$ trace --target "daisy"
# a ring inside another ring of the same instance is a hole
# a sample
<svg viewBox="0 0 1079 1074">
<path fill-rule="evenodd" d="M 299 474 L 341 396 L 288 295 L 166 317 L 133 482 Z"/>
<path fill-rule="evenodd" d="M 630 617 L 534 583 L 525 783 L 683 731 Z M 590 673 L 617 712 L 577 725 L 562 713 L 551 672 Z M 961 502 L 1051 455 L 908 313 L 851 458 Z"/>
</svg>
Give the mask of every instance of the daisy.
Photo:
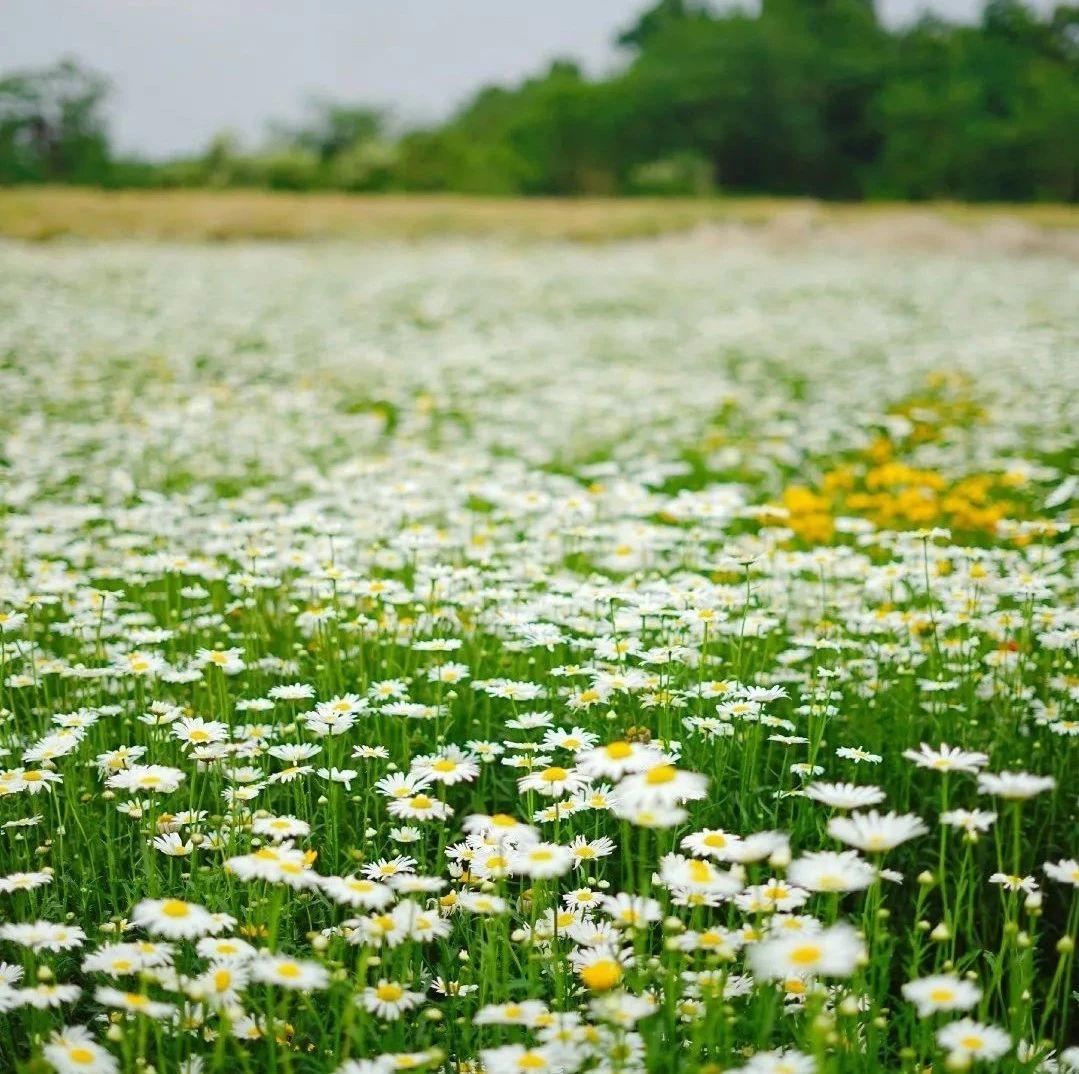
<svg viewBox="0 0 1079 1074">
<path fill-rule="evenodd" d="M 152 845 L 159 851 L 170 857 L 187 857 L 194 851 L 194 844 L 191 840 L 183 841 L 177 833 L 173 832 L 153 838 Z"/>
<path fill-rule="evenodd" d="M 156 1020 L 168 1019 L 176 1010 L 170 1004 L 154 1001 L 141 993 L 125 992 L 109 987 L 99 987 L 94 994 L 95 1000 L 103 1005 L 132 1013 L 141 1014 Z"/>
<path fill-rule="evenodd" d="M 59 1074 L 116 1074 L 119 1068 L 116 1059 L 98 1043 L 83 1026 L 69 1026 L 55 1032 L 43 1049 L 43 1056 Z"/>
<path fill-rule="evenodd" d="M 614 853 L 618 845 L 611 839 L 604 836 L 589 841 L 584 835 L 578 835 L 570 842 L 570 849 L 572 853 L 577 867 L 582 868 L 601 858 L 607 857 Z"/>
<path fill-rule="evenodd" d="M 452 928 L 451 922 L 425 909 L 412 900 L 404 900 L 392 910 L 392 917 L 397 925 L 408 938 L 422 942 L 426 942 L 447 936 Z"/>
<path fill-rule="evenodd" d="M 758 1052 L 744 1066 L 731 1069 L 727 1074 L 815 1074 L 817 1063 L 814 1057 L 792 1048 Z"/>
<path fill-rule="evenodd" d="M 692 891 L 710 892 L 720 895 L 729 896 L 737 893 L 743 886 L 742 881 L 731 873 L 717 869 L 711 862 L 698 858 L 689 858 L 675 854 L 667 854 L 660 861 L 660 879 L 667 887 L 688 889 Z"/>
<path fill-rule="evenodd" d="M 872 764 L 880 764 L 883 759 L 882 755 L 872 753 L 856 747 L 838 747 L 835 752 L 838 757 L 845 759 L 854 761 L 856 764 L 864 762 Z"/>
<path fill-rule="evenodd" d="M 340 904 L 368 909 L 380 909 L 390 904 L 394 897 L 392 889 L 385 884 L 364 877 L 352 876 L 345 877 L 329 876 L 319 878 L 319 884 L 328 897 Z"/>
<path fill-rule="evenodd" d="M 393 799 L 401 799 L 410 798 L 429 786 L 432 781 L 430 777 L 411 772 L 407 774 L 392 774 L 379 779 L 374 786 L 376 791 L 386 797 Z"/>
<path fill-rule="evenodd" d="M 285 956 L 263 955 L 251 962 L 250 968 L 253 978 L 264 983 L 275 984 L 290 990 L 309 991 L 325 989 L 329 982 L 329 973 L 322 965 L 316 962 L 293 959 Z"/>
<path fill-rule="evenodd" d="M 940 974 L 908 982 L 902 986 L 902 994 L 910 1002 L 917 1006 L 919 1017 L 925 1018 L 940 1011 L 968 1010 L 980 1000 L 982 993 L 978 986 L 969 981 L 950 974 Z"/>
<path fill-rule="evenodd" d="M 190 995 L 198 995 L 213 1005 L 231 1005 L 237 1002 L 239 994 L 246 986 L 249 980 L 249 971 L 243 963 L 232 961 L 215 962 L 208 970 L 196 977 L 192 983 L 194 987 L 190 991 Z"/>
<path fill-rule="evenodd" d="M 222 931 L 235 925 L 235 919 L 224 915 L 215 915 L 200 905 L 173 898 L 161 900 L 144 900 L 137 904 L 132 913 L 132 920 L 135 925 L 146 929 L 152 933 L 172 939 L 191 939 Z"/>
<path fill-rule="evenodd" d="M 616 786 L 613 796 L 617 808 L 639 809 L 643 807 L 671 807 L 684 801 L 702 799 L 705 795 L 708 783 L 707 777 L 696 773 L 680 770 L 669 764 L 663 763 L 626 777 Z"/>
<path fill-rule="evenodd" d="M 1011 892 L 1023 891 L 1028 894 L 1035 894 L 1038 886 L 1035 878 L 1031 876 L 1024 876 L 995 872 L 989 877 L 989 882 L 998 885 Z"/>
<path fill-rule="evenodd" d="M 510 857 L 509 872 L 514 875 L 524 875 L 536 879 L 542 879 L 564 875 L 574 865 L 574 855 L 572 849 L 558 844 L 539 842 L 514 852 Z"/>
<path fill-rule="evenodd" d="M 392 817 L 423 821 L 432 820 L 444 820 L 453 815 L 453 808 L 439 799 L 433 798 L 422 792 L 407 798 L 393 798 L 386 809 Z"/>
<path fill-rule="evenodd" d="M 406 1012 L 421 1004 L 424 998 L 423 993 L 410 991 L 400 984 L 382 978 L 376 985 L 365 988 L 361 994 L 360 1001 L 366 1011 L 389 1021 L 396 1021 Z"/>
<path fill-rule="evenodd" d="M 864 808 L 878 804 L 884 800 L 885 794 L 879 787 L 846 783 L 817 783 L 809 784 L 803 792 L 804 796 L 833 808 L 844 810 Z"/>
<path fill-rule="evenodd" d="M 499 896 L 486 894 L 481 892 L 466 892 L 460 894 L 458 901 L 461 908 L 474 913 L 487 915 L 502 914 L 508 911 L 508 903 Z"/>
<path fill-rule="evenodd" d="M 617 925 L 630 928 L 641 928 L 652 922 L 659 920 L 662 916 L 662 907 L 656 900 L 642 896 L 635 896 L 625 893 L 620 893 L 615 896 L 604 896 L 602 900 L 602 909 Z"/>
<path fill-rule="evenodd" d="M 869 886 L 876 878 L 876 871 L 870 864 L 864 861 L 853 851 L 839 852 L 821 851 L 808 853 L 792 862 L 788 871 L 789 881 L 797 886 L 816 892 L 844 892 L 860 890 Z"/>
<path fill-rule="evenodd" d="M 450 747 L 436 754 L 414 758 L 410 769 L 411 773 L 428 782 L 432 781 L 441 783 L 447 786 L 452 786 L 462 782 L 471 782 L 476 779 L 479 773 L 479 766 L 473 756 L 455 747 Z"/>
<path fill-rule="evenodd" d="M 83 990 L 77 985 L 71 984 L 58 984 L 43 982 L 31 987 L 21 989 L 18 994 L 19 998 L 24 1005 L 40 1010 L 54 1009 L 64 1004 L 77 1002 Z"/>
<path fill-rule="evenodd" d="M 838 924 L 809 935 L 795 933 L 774 935 L 751 946 L 748 955 L 751 968 L 756 976 L 762 978 L 783 978 L 795 976 L 849 977 L 865 956 L 864 943 L 852 927 L 845 924 Z"/>
<path fill-rule="evenodd" d="M 275 840 L 290 838 L 300 838 L 310 834 L 310 826 L 307 822 L 290 815 L 260 817 L 253 819 L 251 829 L 253 834 L 268 837 Z"/>
<path fill-rule="evenodd" d="M 739 841 L 730 844 L 724 849 L 727 860 L 744 864 L 768 859 L 775 868 L 783 867 L 789 861 L 790 855 L 788 838 L 785 833 L 774 831 L 763 831 L 745 836 Z"/>
<path fill-rule="evenodd" d="M 517 781 L 519 792 L 536 791 L 544 796 L 559 797 L 580 791 L 587 785 L 585 780 L 575 769 L 552 766 L 539 771 L 535 771 Z"/>
<path fill-rule="evenodd" d="M 583 749 L 576 754 L 575 767 L 582 777 L 588 780 L 603 778 L 617 780 L 630 773 L 637 773 L 662 763 L 663 754 L 652 746 L 619 740 L 603 746 Z"/>
<path fill-rule="evenodd" d="M 390 859 L 382 858 L 373 863 L 364 866 L 362 872 L 368 879 L 384 881 L 401 873 L 413 873 L 417 864 L 416 859 L 406 856 L 400 855 Z"/>
<path fill-rule="evenodd" d="M 998 1027 L 977 1022 L 965 1018 L 941 1027 L 936 1034 L 939 1044 L 952 1055 L 979 1061 L 993 1061 L 1000 1058 L 1010 1050 L 1012 1042 L 1008 1033 Z"/>
<path fill-rule="evenodd" d="M 228 736 L 228 726 L 218 721 L 208 721 L 198 717 L 183 717 L 174 723 L 170 729 L 170 734 L 186 745 L 202 746 L 210 743 L 224 741 Z"/>
<path fill-rule="evenodd" d="M 175 791 L 186 778 L 186 774 L 179 769 L 160 765 L 132 765 L 126 769 L 111 775 L 105 783 L 109 788 L 146 793 L 169 793 Z"/>
<path fill-rule="evenodd" d="M 913 838 L 927 833 L 928 829 L 921 819 L 914 815 L 893 813 L 881 814 L 873 810 L 867 813 L 854 813 L 848 817 L 832 817 L 827 826 L 828 834 L 842 842 L 868 853 L 880 853 L 891 849 Z"/>
<path fill-rule="evenodd" d="M 56 772 L 46 769 L 32 769 L 16 768 L 5 774 L 4 785 L 8 794 L 21 791 L 34 796 L 43 792 L 52 792 L 53 785 L 62 783 L 62 777 Z"/>
<path fill-rule="evenodd" d="M 1079 862 L 1075 859 L 1062 859 L 1056 862 L 1046 862 L 1043 867 L 1045 873 L 1050 879 L 1079 888 Z"/>
<path fill-rule="evenodd" d="M 244 940 L 233 937 L 207 937 L 197 941 L 196 950 L 200 957 L 209 959 L 215 962 L 244 962 L 254 958 L 257 953 L 256 949 Z"/>
<path fill-rule="evenodd" d="M 951 827 L 961 828 L 969 833 L 986 832 L 997 819 L 997 813 L 989 811 L 969 810 L 958 809 L 942 813 L 940 817 L 941 823 Z"/>
<path fill-rule="evenodd" d="M 968 751 L 942 744 L 935 750 L 923 742 L 917 750 L 905 750 L 903 756 L 912 761 L 919 767 L 945 773 L 954 771 L 975 774 L 989 762 L 988 756 L 980 752 Z"/>
<path fill-rule="evenodd" d="M 42 920 L 31 923 L 22 923 L 10 922 L 0 925 L 0 939 L 8 940 L 25 947 L 35 952 L 48 951 L 54 952 L 79 948 L 85 941 L 86 935 L 82 927 L 65 925 Z"/>
<path fill-rule="evenodd" d="M 244 670 L 246 665 L 242 657 L 244 652 L 240 648 L 221 649 L 207 649 L 203 648 L 196 651 L 195 660 L 198 665 L 217 667 L 225 674 L 231 676 L 238 674 Z"/>
<path fill-rule="evenodd" d="M 87 955 L 83 960 L 82 967 L 85 972 L 100 972 L 116 978 L 139 973 L 148 968 L 168 965 L 171 960 L 171 954 L 166 945 L 157 945 L 145 941 L 141 943 L 129 943 L 106 945 Z"/>
<path fill-rule="evenodd" d="M 764 883 L 748 887 L 736 898 L 736 906 L 748 913 L 756 913 L 782 911 L 789 911 L 801 907 L 808 900 L 810 893 L 805 889 L 773 877 Z"/>
<path fill-rule="evenodd" d="M 361 917 L 355 924 L 354 930 L 346 934 L 350 943 L 355 945 L 362 944 L 378 947 L 385 945 L 392 948 L 398 946 L 407 936 L 407 929 L 403 923 L 391 913 L 379 913 Z"/>
<path fill-rule="evenodd" d="M 681 847 L 700 857 L 709 857 L 722 861 L 729 860 L 731 852 L 741 841 L 739 836 L 730 834 L 719 829 L 705 829 L 699 832 L 693 833 L 683 838 L 680 843 Z"/>
<path fill-rule="evenodd" d="M 489 1049 L 482 1049 L 480 1053 L 484 1074 L 545 1074 L 571 1069 L 578 1064 L 568 1062 L 568 1057 L 558 1045 L 548 1045 L 532 1048 L 517 1044 L 511 1044 Z"/>
<path fill-rule="evenodd" d="M 1003 772 L 998 774 L 981 773 L 978 778 L 978 789 L 980 793 L 993 795 L 1009 800 L 1023 800 L 1052 789 L 1057 785 L 1054 777 L 1033 775 L 1025 772 Z"/>
<path fill-rule="evenodd" d="M 316 756 L 322 752 L 322 746 L 315 743 L 301 743 L 289 744 L 272 745 L 267 751 L 270 756 L 293 765 L 299 764 Z"/>
<path fill-rule="evenodd" d="M 351 790 L 352 781 L 356 779 L 359 774 L 359 771 L 348 769 L 338 769 L 336 766 L 331 768 L 319 768 L 316 773 L 321 778 L 328 781 L 343 784 L 347 790 Z"/>
<path fill-rule="evenodd" d="M 53 882 L 53 875 L 51 871 L 25 872 L 16 872 L 0 878 L 0 892 L 31 891 Z"/>
</svg>

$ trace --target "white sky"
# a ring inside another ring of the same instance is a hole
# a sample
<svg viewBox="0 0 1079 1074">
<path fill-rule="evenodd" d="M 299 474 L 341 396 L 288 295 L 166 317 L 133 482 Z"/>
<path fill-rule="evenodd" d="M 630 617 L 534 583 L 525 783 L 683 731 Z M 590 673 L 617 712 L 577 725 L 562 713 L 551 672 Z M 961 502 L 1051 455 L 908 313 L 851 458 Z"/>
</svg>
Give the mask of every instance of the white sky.
<svg viewBox="0 0 1079 1074">
<path fill-rule="evenodd" d="M 443 117 L 484 83 L 512 81 L 543 68 L 554 57 L 573 57 L 594 73 L 618 62 L 611 38 L 649 4 L 640 0 L 0 0 L 0 72 L 48 63 L 71 54 L 112 78 L 111 110 L 115 138 L 122 149 L 160 156 L 202 149 L 216 132 L 227 128 L 250 142 L 263 135 L 268 119 L 295 119 L 312 96 L 390 106 L 398 120 L 405 123 Z M 884 19 L 902 23 L 928 8 L 952 18 L 969 20 L 981 9 L 981 0 L 877 0 Z M 1051 8 L 1054 0 L 1034 0 L 1039 8 Z"/>
</svg>

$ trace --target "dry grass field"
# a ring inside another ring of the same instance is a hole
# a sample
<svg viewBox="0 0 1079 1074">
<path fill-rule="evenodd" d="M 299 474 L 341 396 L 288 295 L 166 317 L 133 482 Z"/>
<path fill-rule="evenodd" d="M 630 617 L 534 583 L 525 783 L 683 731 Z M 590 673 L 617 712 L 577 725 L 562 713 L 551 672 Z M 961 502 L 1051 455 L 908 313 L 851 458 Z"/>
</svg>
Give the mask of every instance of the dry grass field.
<svg viewBox="0 0 1079 1074">
<path fill-rule="evenodd" d="M 419 238 L 444 235 L 509 237 L 520 240 L 567 240 L 588 242 L 640 238 L 701 229 L 751 229 L 788 238 L 839 231 L 857 241 L 936 245 L 975 240 L 1012 248 L 1058 249 L 1079 254 L 1079 208 L 1059 205 L 961 205 L 829 204 L 803 199 L 744 198 L 692 199 L 501 199 L 440 195 L 353 195 L 333 193 L 300 194 L 259 191 L 102 191 L 89 188 L 35 188 L 0 190 L 0 236 L 37 242 L 62 238 L 195 241 Z"/>
</svg>

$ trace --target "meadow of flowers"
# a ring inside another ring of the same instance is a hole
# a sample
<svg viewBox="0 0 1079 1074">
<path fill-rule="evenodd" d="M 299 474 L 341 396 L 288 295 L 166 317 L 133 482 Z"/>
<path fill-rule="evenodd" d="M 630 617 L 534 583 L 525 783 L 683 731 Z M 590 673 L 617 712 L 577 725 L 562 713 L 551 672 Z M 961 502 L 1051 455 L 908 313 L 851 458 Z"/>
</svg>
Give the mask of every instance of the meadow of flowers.
<svg viewBox="0 0 1079 1074">
<path fill-rule="evenodd" d="M 24 1074 L 278 1074 L 669 1072 L 1079 1071 L 1074 943 L 1079 929 L 1075 419 L 1079 409 L 1079 271 L 1060 256 L 979 248 L 935 250 L 698 237 L 587 247 L 442 240 L 410 245 L 0 246 L 0 1071 Z"/>
</svg>

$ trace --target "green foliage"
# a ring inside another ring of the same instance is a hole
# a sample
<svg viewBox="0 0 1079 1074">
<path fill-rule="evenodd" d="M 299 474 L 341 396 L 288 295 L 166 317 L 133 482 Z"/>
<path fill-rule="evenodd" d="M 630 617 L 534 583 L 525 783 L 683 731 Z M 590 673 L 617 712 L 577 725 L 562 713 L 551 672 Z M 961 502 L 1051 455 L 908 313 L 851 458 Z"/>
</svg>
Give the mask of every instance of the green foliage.
<svg viewBox="0 0 1079 1074">
<path fill-rule="evenodd" d="M 417 190 L 499 195 L 710 194 L 713 190 L 858 198 L 1075 201 L 1079 188 L 1079 5 L 1059 5 L 1051 15 L 1039 16 L 1019 0 L 988 0 L 978 25 L 964 27 L 929 18 L 895 31 L 880 24 L 871 0 L 765 0 L 754 16 L 737 9 L 718 12 L 698 0 L 659 0 L 616 39 L 627 52 L 623 68 L 603 79 L 589 79 L 573 62 L 561 61 L 514 87 L 486 87 L 444 124 L 390 138 L 383 113 L 367 107 L 316 101 L 303 125 L 273 128 L 269 150 L 244 154 L 226 137 L 217 138 L 202 158 L 139 169 L 134 162 L 109 162 L 100 108 L 106 84 L 69 61 L 48 71 L 11 76 L 0 83 L 0 182 L 66 181 L 130 185 L 256 186 L 278 189 Z"/>
<path fill-rule="evenodd" d="M 102 107 L 108 88 L 106 80 L 68 58 L 40 71 L 15 72 L 0 79 L 0 183 L 31 182 L 52 182 L 95 183 L 106 179 L 109 168 L 108 144 Z"/>
</svg>

